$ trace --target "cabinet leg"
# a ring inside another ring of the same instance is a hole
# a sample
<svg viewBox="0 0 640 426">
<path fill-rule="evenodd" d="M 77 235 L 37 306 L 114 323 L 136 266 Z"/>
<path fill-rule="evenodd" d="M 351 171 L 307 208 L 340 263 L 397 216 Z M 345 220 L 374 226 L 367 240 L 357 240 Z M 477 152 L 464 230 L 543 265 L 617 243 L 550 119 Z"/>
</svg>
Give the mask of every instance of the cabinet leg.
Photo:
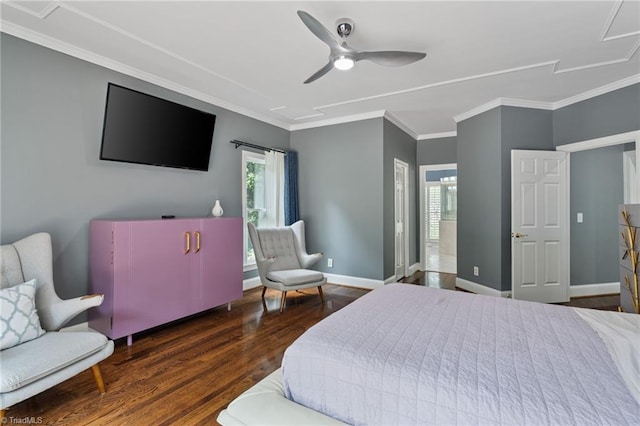
<svg viewBox="0 0 640 426">
<path fill-rule="evenodd" d="M 127 346 L 132 346 L 132 335 L 128 335 L 127 338 Z"/>
</svg>

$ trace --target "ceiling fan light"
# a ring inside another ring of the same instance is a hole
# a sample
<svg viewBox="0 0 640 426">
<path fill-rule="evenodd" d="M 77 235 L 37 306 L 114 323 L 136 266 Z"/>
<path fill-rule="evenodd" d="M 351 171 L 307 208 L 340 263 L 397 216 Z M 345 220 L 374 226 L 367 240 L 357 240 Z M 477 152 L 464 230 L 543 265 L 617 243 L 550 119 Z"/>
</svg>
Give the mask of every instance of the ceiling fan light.
<svg viewBox="0 0 640 426">
<path fill-rule="evenodd" d="M 355 61 L 351 58 L 346 56 L 338 56 L 334 61 L 334 67 L 340 70 L 347 70 L 351 69 L 354 65 Z"/>
</svg>

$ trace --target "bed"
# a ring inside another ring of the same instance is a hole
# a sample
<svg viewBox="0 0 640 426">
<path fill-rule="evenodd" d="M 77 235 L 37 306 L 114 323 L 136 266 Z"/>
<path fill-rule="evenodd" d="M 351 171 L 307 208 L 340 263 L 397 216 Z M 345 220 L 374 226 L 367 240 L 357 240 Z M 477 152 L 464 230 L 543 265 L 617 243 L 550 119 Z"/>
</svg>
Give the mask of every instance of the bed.
<svg viewBox="0 0 640 426">
<path fill-rule="evenodd" d="M 640 413 L 640 316 L 535 303 L 401 284 L 390 284 L 369 293 L 310 328 L 286 350 L 281 368 L 238 397 L 217 418 L 223 426 L 247 424 L 630 424 L 639 424 Z"/>
</svg>

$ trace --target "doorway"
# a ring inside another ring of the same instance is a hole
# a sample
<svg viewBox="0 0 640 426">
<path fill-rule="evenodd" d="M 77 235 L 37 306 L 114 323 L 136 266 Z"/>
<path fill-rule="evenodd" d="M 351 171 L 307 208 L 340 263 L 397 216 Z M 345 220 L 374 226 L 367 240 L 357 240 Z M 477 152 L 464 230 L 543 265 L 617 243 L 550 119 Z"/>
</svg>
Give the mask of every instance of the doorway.
<svg viewBox="0 0 640 426">
<path fill-rule="evenodd" d="M 454 162 L 449 164 L 420 166 L 419 170 L 420 194 L 420 226 L 421 262 L 421 270 L 453 274 L 457 274 L 457 166 Z"/>
<path fill-rule="evenodd" d="M 584 234 L 591 235 L 611 225 L 608 218 L 613 219 L 613 230 L 605 235 L 617 237 L 616 227 L 616 221 L 615 204 L 613 215 L 607 215 L 606 225 L 601 221 L 596 224 L 593 220 L 593 216 L 583 215 L 580 210 L 576 211 L 567 219 L 573 231 L 568 249 L 567 247 L 571 273 L 570 297 L 588 296 L 619 293 L 620 289 L 620 284 L 615 271 L 612 279 L 608 277 L 612 275 L 604 276 L 602 271 L 613 269 L 617 270 L 619 261 L 615 247 L 606 253 L 615 253 L 612 259 L 602 257 L 597 257 L 599 275 L 593 278 L 593 274 L 589 275 L 580 275 L 583 270 L 577 268 L 587 262 L 593 262 L 593 258 L 582 256 L 582 240 L 575 238 L 583 235 L 577 230 L 584 229 L 588 230 Z M 624 145 L 622 161 L 614 168 L 606 168 L 600 172 L 605 174 L 618 173 L 623 174 L 624 194 L 623 199 L 625 203 L 632 203 L 640 201 L 640 185 L 637 185 L 638 179 L 636 167 L 640 162 L 640 150 L 638 150 L 638 141 L 640 141 L 640 130 L 557 146 L 555 150 L 569 153 L 570 170 L 576 167 L 574 153 L 617 145 Z M 569 184 L 572 195 L 577 190 L 573 178 Z M 595 248 L 600 249 L 604 245 L 600 243 Z M 576 265 L 572 269 L 571 264 Z M 600 193 L 604 190 L 599 189 Z"/>
<path fill-rule="evenodd" d="M 400 279 L 409 275 L 408 271 L 409 263 L 409 240 L 408 236 L 409 212 L 408 180 L 409 168 L 408 164 L 396 158 L 394 160 L 394 197 L 395 201 L 394 206 L 395 242 L 395 266 L 394 270 L 396 279 Z"/>
</svg>

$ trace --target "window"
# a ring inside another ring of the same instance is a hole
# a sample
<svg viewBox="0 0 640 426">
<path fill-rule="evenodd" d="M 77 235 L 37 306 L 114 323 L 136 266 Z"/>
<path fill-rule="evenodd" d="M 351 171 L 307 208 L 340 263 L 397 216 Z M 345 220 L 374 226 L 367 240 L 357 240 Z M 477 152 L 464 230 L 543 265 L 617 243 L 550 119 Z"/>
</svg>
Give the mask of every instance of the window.
<svg viewBox="0 0 640 426">
<path fill-rule="evenodd" d="M 284 225 L 284 153 L 272 151 L 263 154 L 253 152 L 243 151 L 242 158 L 243 181 L 242 190 L 243 213 L 244 223 L 244 260 L 245 270 L 251 269 L 255 263 L 255 253 L 251 243 L 246 224 L 251 222 L 257 227 L 272 227 Z"/>
<path fill-rule="evenodd" d="M 255 264 L 255 256 L 253 247 L 250 240 L 246 225 L 248 223 L 252 223 L 257 227 L 262 226 L 266 226 L 267 211 L 266 204 L 266 174 L 265 155 L 246 151 L 243 151 L 242 159 L 243 163 L 243 194 L 242 198 L 243 202 L 243 216 L 245 225 L 244 230 L 244 265 L 251 265 Z"/>
</svg>

